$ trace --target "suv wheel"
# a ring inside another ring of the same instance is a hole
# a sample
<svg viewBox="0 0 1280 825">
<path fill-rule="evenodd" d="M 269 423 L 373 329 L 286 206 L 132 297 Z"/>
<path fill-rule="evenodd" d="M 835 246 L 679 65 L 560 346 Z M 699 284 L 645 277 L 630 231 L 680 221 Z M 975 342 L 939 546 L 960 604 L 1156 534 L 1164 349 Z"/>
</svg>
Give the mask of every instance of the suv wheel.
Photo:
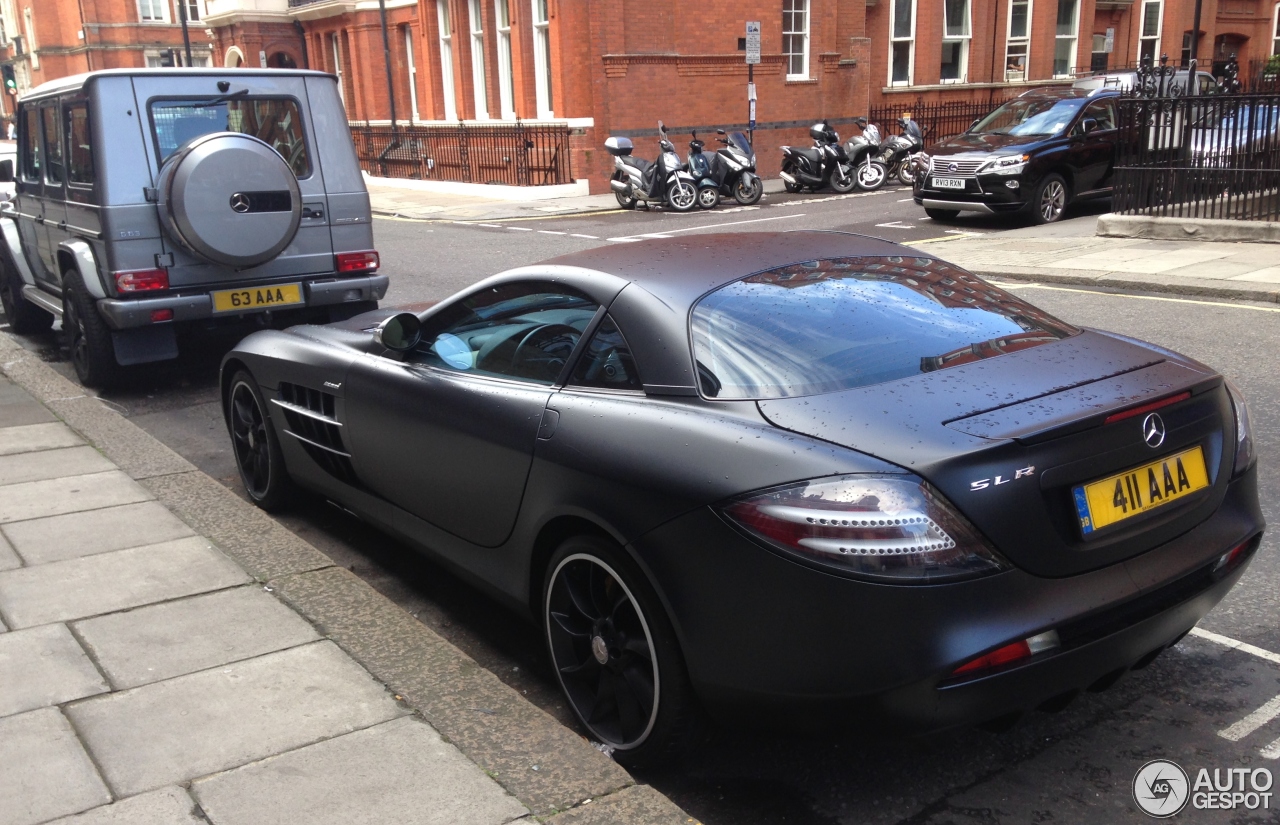
<svg viewBox="0 0 1280 825">
<path fill-rule="evenodd" d="M 26 301 L 21 294 L 21 283 L 7 262 L 0 262 L 0 302 L 12 331 L 17 334 L 33 334 L 47 331 L 52 325 L 54 319 L 52 314 Z"/>
<path fill-rule="evenodd" d="M 1069 194 L 1065 180 L 1057 174 L 1050 174 L 1044 178 L 1036 189 L 1030 205 L 1032 217 L 1035 223 L 1041 225 L 1056 222 L 1062 217 L 1069 199 Z"/>
<path fill-rule="evenodd" d="M 73 364 L 81 383 L 87 387 L 106 388 L 119 380 L 121 368 L 116 361 L 110 331 L 98 311 L 94 302 L 85 289 L 79 275 L 74 273 L 65 273 L 63 281 L 64 286 L 63 301 L 64 307 L 63 328 Z"/>
</svg>

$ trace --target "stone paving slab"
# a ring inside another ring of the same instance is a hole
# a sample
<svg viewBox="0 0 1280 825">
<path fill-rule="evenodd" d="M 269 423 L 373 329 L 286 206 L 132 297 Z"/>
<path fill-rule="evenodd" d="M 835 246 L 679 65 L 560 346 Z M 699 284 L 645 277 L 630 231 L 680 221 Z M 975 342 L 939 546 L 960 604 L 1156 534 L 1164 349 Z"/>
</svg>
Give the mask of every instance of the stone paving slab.
<svg viewBox="0 0 1280 825">
<path fill-rule="evenodd" d="M 121 692 L 76 702 L 66 710 L 116 795 L 125 796 L 211 774 L 321 740 L 372 726 L 408 713 L 382 687 L 331 642 L 324 641 Z"/>
<path fill-rule="evenodd" d="M 0 421 L 5 426 L 13 426 L 28 425 L 56 421 L 56 417 L 46 408 L 21 389 L 12 385 L 0 385 Z"/>
<path fill-rule="evenodd" d="M 0 524 L 136 502 L 152 498 L 148 492 L 123 472 L 111 471 L 87 475 L 28 482 L 9 485 L 0 498 Z"/>
<path fill-rule="evenodd" d="M 167 787 L 93 809 L 84 813 L 56 820 L 47 825 L 208 825 L 208 821 L 196 813 L 196 804 L 182 787 Z"/>
<path fill-rule="evenodd" d="M 2 532 L 0 532 L 0 571 L 16 568 L 22 566 L 22 561 L 12 546 L 6 539 Z"/>
<path fill-rule="evenodd" d="M 505 791 L 428 725 L 414 718 L 404 718 L 328 740 L 194 783 L 191 789 L 205 812 L 217 825 L 380 825 L 411 822 L 415 825 L 501 825 L 529 813 L 525 806 Z"/>
<path fill-rule="evenodd" d="M 173 601 L 91 619 L 74 624 L 77 635 L 83 640 L 115 689 L 131 688 L 308 643 L 320 639 L 313 627 L 292 610 L 256 585 Z"/>
<path fill-rule="evenodd" d="M 0 456 L 0 485 L 8 485 L 25 482 L 84 475 L 105 472 L 115 469 L 115 465 L 90 446 L 79 446 L 6 456 Z"/>
<path fill-rule="evenodd" d="M 0 455 L 6 455 L 80 445 L 85 442 L 73 431 L 61 422 L 19 426 L 8 426 L 0 427 Z"/>
<path fill-rule="evenodd" d="M 159 544 L 0 572 L 0 613 L 12 629 L 83 618 L 229 587 L 247 582 L 247 575 L 200 536 Z"/>
<path fill-rule="evenodd" d="M 111 797 L 71 726 L 57 708 L 46 708 L 0 719 L 0 825 L 35 825 L 53 818 L 80 812 L 110 802 Z"/>
<path fill-rule="evenodd" d="M 0 530 L 27 565 L 36 565 L 169 541 L 195 535 L 194 531 L 155 500 L 1 525 Z"/>
<path fill-rule="evenodd" d="M 102 693 L 111 689 L 65 625 L 52 624 L 8 633 L 0 637 L 0 716 L 6 716 Z"/>
</svg>

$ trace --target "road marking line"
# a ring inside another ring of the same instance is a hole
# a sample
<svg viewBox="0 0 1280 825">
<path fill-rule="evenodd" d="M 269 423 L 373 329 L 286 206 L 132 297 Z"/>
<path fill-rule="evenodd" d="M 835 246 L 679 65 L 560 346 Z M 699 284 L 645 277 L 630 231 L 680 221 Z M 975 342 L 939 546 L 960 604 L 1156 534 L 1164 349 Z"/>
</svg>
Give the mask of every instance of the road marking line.
<svg viewBox="0 0 1280 825">
<path fill-rule="evenodd" d="M 1280 738 L 1259 751 L 1259 753 L 1263 758 L 1270 759 L 1275 759 L 1280 758 Z"/>
<path fill-rule="evenodd" d="M 529 228 L 521 227 L 507 226 L 502 227 L 514 231 L 527 231 L 531 232 L 535 230 Z"/>
<path fill-rule="evenodd" d="M 568 233 L 560 231 L 542 230 L 536 230 L 541 234 L 564 235 Z"/>
<path fill-rule="evenodd" d="M 500 225 L 485 223 L 476 224 L 476 225 L 489 228 L 505 228 Z"/>
<path fill-rule="evenodd" d="M 914 227 L 908 224 L 903 224 L 899 221 L 894 221 L 892 222 L 875 224 L 876 227 L 882 227 L 900 229 L 913 229 Z"/>
<path fill-rule="evenodd" d="M 915 198 L 907 198 L 905 199 L 900 199 L 896 202 L 902 203 L 903 202 L 913 202 Z"/>
<path fill-rule="evenodd" d="M 1280 714 L 1280 694 L 1239 721 L 1218 732 L 1218 736 L 1233 742 L 1239 741 L 1270 722 Z"/>
<path fill-rule="evenodd" d="M 696 226 L 670 230 L 660 233 L 647 233 L 630 236 L 624 236 L 607 238 L 607 240 L 617 242 L 626 242 L 637 241 L 652 238 L 668 238 L 677 233 L 748 224 L 760 222 L 803 217 L 806 213 L 799 213 L 793 215 L 777 216 L 716 224 Z"/>
<path fill-rule="evenodd" d="M 1280 307 L 1265 307 L 1246 304 L 1236 304 L 1223 302 L 1141 295 L 1107 292 L 1082 288 L 1056 287 L 1037 283 L 1009 282 L 997 284 L 1004 288 L 1022 288 L 1074 292 L 1136 299 L 1223 307 L 1276 313 L 1280 313 Z M 951 240 L 960 236 L 954 236 L 935 240 Z M 921 243 L 913 240 L 912 244 Z"/>
<path fill-rule="evenodd" d="M 1196 627 L 1189 634 L 1226 647 L 1248 653 L 1276 664 L 1280 664 L 1280 654 L 1275 653 L 1256 646 Z"/>
<path fill-rule="evenodd" d="M 606 240 L 614 242 L 638 242 L 645 239 L 641 237 L 626 236 L 628 237 L 621 237 L 607 238 Z"/>
<path fill-rule="evenodd" d="M 965 237 L 961 235 L 945 235 L 938 237 L 908 241 L 906 245 L 915 245 L 956 240 Z"/>
<path fill-rule="evenodd" d="M 570 237 L 582 238 L 587 239 L 598 239 L 598 236 L 584 234 L 570 233 Z"/>
</svg>

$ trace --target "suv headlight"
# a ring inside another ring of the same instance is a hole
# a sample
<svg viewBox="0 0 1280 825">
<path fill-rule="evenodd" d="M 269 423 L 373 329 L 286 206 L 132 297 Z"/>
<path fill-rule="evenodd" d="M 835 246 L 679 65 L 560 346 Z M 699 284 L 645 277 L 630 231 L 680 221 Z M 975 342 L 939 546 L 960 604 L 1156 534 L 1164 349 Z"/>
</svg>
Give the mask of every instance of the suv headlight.
<svg viewBox="0 0 1280 825">
<path fill-rule="evenodd" d="M 1250 467 L 1256 459 L 1256 453 L 1248 409 L 1241 391 L 1228 379 L 1226 384 L 1235 414 L 1236 434 L 1236 444 L 1233 475 L 1241 474 Z"/>
<path fill-rule="evenodd" d="M 898 584 L 932 584 L 992 574 L 1010 567 L 966 520 L 932 487 L 915 475 L 860 474 L 823 478 L 781 486 L 738 498 L 718 508 L 722 514 L 755 537 L 789 555 L 850 576 Z"/>
<path fill-rule="evenodd" d="M 989 174 L 1010 175 L 1019 174 L 1024 170 L 1027 163 L 1031 159 L 1029 153 L 1020 155 L 999 157 L 988 161 L 977 170 L 977 174 Z"/>
</svg>

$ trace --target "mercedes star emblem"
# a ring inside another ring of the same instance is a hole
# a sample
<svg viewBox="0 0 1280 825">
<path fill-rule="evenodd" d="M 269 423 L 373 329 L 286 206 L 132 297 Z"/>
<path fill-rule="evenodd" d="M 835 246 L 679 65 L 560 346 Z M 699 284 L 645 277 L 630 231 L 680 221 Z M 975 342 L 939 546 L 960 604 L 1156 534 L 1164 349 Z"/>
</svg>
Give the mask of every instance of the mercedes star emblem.
<svg viewBox="0 0 1280 825">
<path fill-rule="evenodd" d="M 250 209 L 250 201 L 247 195 L 243 193 L 234 193 L 231 197 L 230 204 L 233 211 L 240 214 L 247 213 Z"/>
<path fill-rule="evenodd" d="M 1153 449 L 1161 446 L 1165 440 L 1166 434 L 1166 427 L 1161 417 L 1156 413 L 1151 413 L 1144 418 L 1142 426 L 1143 437 L 1146 444 Z"/>
</svg>

